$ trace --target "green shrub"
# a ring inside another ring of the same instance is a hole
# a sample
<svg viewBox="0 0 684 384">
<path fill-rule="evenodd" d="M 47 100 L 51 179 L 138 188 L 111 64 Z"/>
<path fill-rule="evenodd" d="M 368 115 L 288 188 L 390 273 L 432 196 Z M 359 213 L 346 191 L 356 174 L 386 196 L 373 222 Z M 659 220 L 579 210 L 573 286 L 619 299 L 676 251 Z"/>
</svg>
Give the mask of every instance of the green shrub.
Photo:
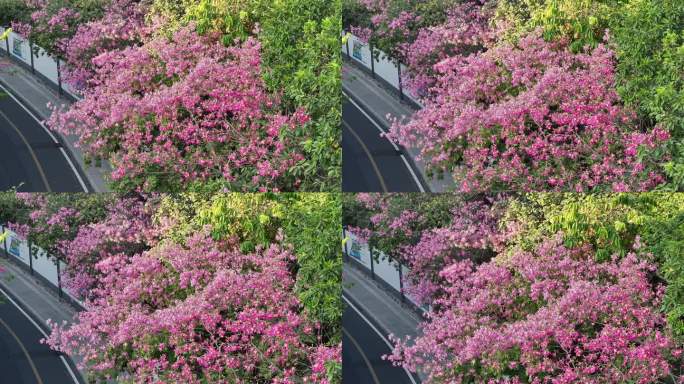
<svg viewBox="0 0 684 384">
<path fill-rule="evenodd" d="M 9 26 L 12 21 L 24 21 L 28 19 L 30 15 L 30 10 L 26 4 L 25 0 L 0 0 L 0 26 Z"/>
<path fill-rule="evenodd" d="M 682 70 L 684 66 L 684 3 L 680 0 L 633 0 L 624 7 L 620 17 L 615 21 L 614 34 L 618 61 L 617 68 L 617 89 L 624 101 L 637 109 L 646 128 L 657 124 L 669 131 L 673 138 L 671 149 L 673 156 L 673 160 L 665 164 L 665 170 L 670 178 L 670 185 L 666 188 L 675 190 L 684 188 L 684 74 Z"/>
</svg>

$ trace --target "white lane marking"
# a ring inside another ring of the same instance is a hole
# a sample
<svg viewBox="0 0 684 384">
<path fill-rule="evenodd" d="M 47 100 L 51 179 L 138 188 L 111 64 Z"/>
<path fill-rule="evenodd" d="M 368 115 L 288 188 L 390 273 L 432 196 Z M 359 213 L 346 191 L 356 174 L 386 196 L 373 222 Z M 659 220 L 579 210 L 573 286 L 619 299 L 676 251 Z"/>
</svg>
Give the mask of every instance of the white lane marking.
<svg viewBox="0 0 684 384">
<path fill-rule="evenodd" d="M 418 187 L 420 191 L 424 193 L 425 191 L 424 187 L 423 187 L 413 169 L 405 157 L 403 153 L 400 156 L 404 162 L 412 177 L 415 183 Z"/>
<path fill-rule="evenodd" d="M 0 292 L 32 323 L 45 338 L 48 338 L 48 336 L 38 324 L 34 321 L 32 317 L 27 314 L 1 287 Z M 60 356 L 61 359 L 70 375 L 74 381 L 75 384 L 80 384 L 76 376 L 64 357 Z"/>
<path fill-rule="evenodd" d="M 347 93 L 343 92 L 343 94 L 371 123 L 383 134 L 387 133 L 384 129 L 351 98 Z M 418 187 L 421 192 L 425 192 L 425 189 L 412 168 L 402 153 L 401 157 L 406 167 L 410 173 L 415 183 Z M 398 146 L 392 141 L 383 136 L 393 147 L 396 151 L 400 151 Z"/>
<path fill-rule="evenodd" d="M 342 297 L 345 302 L 369 325 L 382 340 L 386 343 L 390 350 L 393 350 L 394 347 L 378 329 L 372 324 L 354 304 L 346 298 L 343 293 Z M 415 380 L 411 374 L 410 374 L 409 370 L 404 367 L 402 367 L 406 373 L 412 383 L 413 384 L 417 384 Z"/>
<path fill-rule="evenodd" d="M 56 137 L 54 135 L 42 122 L 39 118 L 38 118 L 25 106 L 10 92 L 0 83 L 0 88 L 2 88 L 6 94 L 7 94 L 29 114 L 45 131 L 51 138 L 55 144 L 60 144 Z M 61 152 L 72 170 L 84 192 L 89 192 L 84 182 L 76 168 L 71 159 L 67 154 L 63 147 L 60 146 Z"/>
<path fill-rule="evenodd" d="M 38 384 L 43 384 L 43 381 L 33 360 L 30 354 L 25 346 L 21 340 L 11 327 L 2 319 L 0 317 L 0 323 L 10 334 L 14 339 L 24 354 Z"/>
<path fill-rule="evenodd" d="M 343 92 L 343 95 L 363 114 L 376 128 L 380 132 L 384 135 L 388 132 L 382 128 L 370 115 L 366 113 L 364 109 L 357 104 L 347 93 Z M 398 146 L 392 141 L 386 138 L 385 138 L 397 151 L 399 150 Z"/>
</svg>

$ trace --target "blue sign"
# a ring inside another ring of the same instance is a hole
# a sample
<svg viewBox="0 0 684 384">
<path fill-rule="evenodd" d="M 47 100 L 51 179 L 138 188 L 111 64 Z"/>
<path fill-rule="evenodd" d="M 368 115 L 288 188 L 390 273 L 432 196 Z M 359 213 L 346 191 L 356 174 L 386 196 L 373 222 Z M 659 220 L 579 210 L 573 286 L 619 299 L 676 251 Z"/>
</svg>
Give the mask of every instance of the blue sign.
<svg viewBox="0 0 684 384">
<path fill-rule="evenodd" d="M 14 236 L 10 236 L 10 245 L 8 251 L 10 254 L 18 258 L 21 258 L 21 253 L 20 249 L 21 241 L 15 237 Z"/>
<path fill-rule="evenodd" d="M 23 45 L 24 41 L 15 37 L 13 41 L 13 54 L 18 57 L 23 58 L 24 58 L 23 53 Z"/>
<path fill-rule="evenodd" d="M 363 50 L 364 44 L 361 43 L 357 41 L 353 41 L 353 50 L 352 54 L 354 58 L 358 59 L 360 61 L 364 62 L 362 48 Z"/>
<path fill-rule="evenodd" d="M 352 242 L 351 247 L 351 251 L 350 249 L 349 255 L 359 260 L 361 260 L 361 248 L 360 244 L 356 242 Z"/>
</svg>

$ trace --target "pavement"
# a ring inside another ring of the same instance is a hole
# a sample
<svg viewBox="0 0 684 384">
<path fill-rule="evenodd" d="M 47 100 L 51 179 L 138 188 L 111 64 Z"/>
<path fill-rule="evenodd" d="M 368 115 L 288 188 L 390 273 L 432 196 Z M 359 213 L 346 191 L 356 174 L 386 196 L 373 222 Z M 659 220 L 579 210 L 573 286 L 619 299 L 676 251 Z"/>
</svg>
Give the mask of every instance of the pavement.
<svg viewBox="0 0 684 384">
<path fill-rule="evenodd" d="M 29 321 L 27 317 L 21 310 L 19 306 L 15 305 L 10 298 L 0 293 L 0 368 L 3 382 L 21 384 L 37 383 L 44 384 L 60 384 L 71 383 L 78 384 L 77 379 L 73 376 L 69 366 L 63 363 L 58 353 L 50 350 L 48 346 L 40 343 L 40 339 L 44 337 L 38 328 Z"/>
<path fill-rule="evenodd" d="M 8 190 L 14 187 L 21 192 L 83 192 L 87 190 L 69 157 L 63 153 L 63 149 L 58 141 L 14 99 L 5 93 L 0 99 L 0 134 L 3 138 L 0 142 L 0 190 Z"/>
<path fill-rule="evenodd" d="M 380 131 L 376 128 L 370 119 L 350 100 L 346 99 L 343 103 L 343 133 L 342 142 L 344 158 L 343 165 L 343 179 L 342 191 L 347 192 L 419 192 L 422 185 L 402 153 L 388 140 L 380 135 Z"/>
<path fill-rule="evenodd" d="M 59 298 L 57 293 L 36 277 L 32 276 L 27 270 L 10 261 L 5 257 L 0 257 L 0 263 L 6 271 L 0 272 L 0 296 L 7 296 L 12 300 L 3 300 L 0 306 L 0 319 L 4 320 L 12 331 L 16 333 L 36 365 L 40 363 L 39 374 L 44 384 L 53 383 L 63 384 L 72 383 L 86 383 L 87 373 L 83 370 L 79 370 L 75 367 L 83 360 L 79 356 L 66 357 L 51 350 L 37 341 L 49 335 L 48 319 L 58 323 L 66 322 L 71 324 L 79 311 L 68 302 Z M 27 374 L 33 371 L 24 369 L 28 362 L 24 354 L 18 355 L 14 352 L 12 360 L 6 362 L 2 355 L 3 343 L 18 345 L 14 337 L 7 338 L 3 331 L 10 333 L 0 322 L 0 371 L 6 372 L 5 368 L 18 371 L 17 381 L 7 381 L 14 383 L 41 383 L 33 376 Z M 20 316 L 16 314 L 22 312 Z"/>
<path fill-rule="evenodd" d="M 345 262 L 343 270 L 343 297 L 347 305 L 343 318 L 343 368 L 344 374 L 343 383 L 402 383 L 417 384 L 422 380 L 418 375 L 410 373 L 402 367 L 396 367 L 381 357 L 391 352 L 388 336 L 392 335 L 402 338 L 409 336 L 413 339 L 420 334 L 419 325 L 421 318 L 411 307 L 403 304 L 380 285 L 358 269 L 349 262 Z"/>
<path fill-rule="evenodd" d="M 66 106 L 71 104 L 70 100 L 61 95 L 54 89 L 45 83 L 38 77 L 32 74 L 30 70 L 3 56 L 0 60 L 0 86 L 5 88 L 28 110 L 26 114 L 33 114 L 38 120 L 45 121 L 53 112 L 47 107 L 48 103 L 58 106 Z M 78 137 L 73 135 L 64 135 L 54 132 L 53 134 L 81 176 L 89 192 L 106 192 L 110 191 L 107 180 L 112 170 L 107 161 L 88 163 L 81 149 L 76 144 Z M 44 139 L 40 142 L 55 146 L 52 142 Z M 22 131 L 24 126 L 18 126 Z M 1 119 L 0 125 L 4 125 Z M 34 148 L 37 146 L 31 143 Z M 4 110 L 2 105 L 0 110 Z"/>
<path fill-rule="evenodd" d="M 343 110 L 343 129 L 344 122 L 357 130 L 366 129 L 366 135 L 374 134 L 381 135 L 377 128 L 367 129 L 364 125 L 359 126 L 355 120 L 360 119 L 359 112 L 364 113 L 386 132 L 392 124 L 388 117 L 397 118 L 401 121 L 405 121 L 416 111 L 416 107 L 406 101 L 402 101 L 395 92 L 350 61 L 345 60 L 343 64 L 342 77 L 342 88 L 346 96 L 359 106 L 356 110 Z M 399 147 L 398 152 L 404 154 L 407 161 L 426 191 L 439 192 L 454 190 L 456 186 L 455 182 L 449 177 L 441 178 L 428 176 L 426 169 L 426 161 L 418 159 L 420 150 L 416 148 Z M 356 159 L 360 157 L 358 152 L 350 152 L 348 147 L 346 153 L 344 146 L 344 128 L 343 133 L 343 155 L 345 164 L 348 158 Z M 385 148 L 378 148 L 377 153 L 380 157 L 389 155 Z M 360 165 L 349 165 L 350 168 L 361 169 Z M 390 192 L 400 192 L 404 189 L 393 190 L 388 188 Z M 356 186 L 348 186 L 354 190 Z M 349 191 L 343 186 L 343 191 Z M 407 169 L 406 164 L 402 168 Z M 346 181 L 346 175 L 342 179 Z"/>
</svg>

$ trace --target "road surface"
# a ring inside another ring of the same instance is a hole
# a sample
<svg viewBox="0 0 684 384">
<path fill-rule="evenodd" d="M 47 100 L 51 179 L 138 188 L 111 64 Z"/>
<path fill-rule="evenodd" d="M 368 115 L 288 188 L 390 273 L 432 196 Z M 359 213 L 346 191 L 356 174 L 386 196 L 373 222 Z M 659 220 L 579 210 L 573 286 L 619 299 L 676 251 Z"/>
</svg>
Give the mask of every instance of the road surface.
<svg viewBox="0 0 684 384">
<path fill-rule="evenodd" d="M 0 192 L 15 187 L 22 192 L 81 192 L 86 191 L 86 187 L 64 150 L 37 120 L 0 86 Z"/>
<path fill-rule="evenodd" d="M 343 182 L 342 191 L 347 192 L 416 192 L 420 191 L 419 181 L 406 160 L 392 143 L 381 135 L 380 130 L 351 100 L 344 98 L 342 119 L 343 129 Z"/>
<path fill-rule="evenodd" d="M 78 382 L 58 354 L 38 341 L 44 337 L 34 323 L 11 302 L 9 298 L 0 293 L 0 373 L 1 371 L 0 382 L 4 383 L 21 384 L 77 384 Z"/>
<path fill-rule="evenodd" d="M 343 384 L 414 384 L 418 382 L 411 379 L 403 368 L 393 366 L 390 361 L 382 360 L 381 356 L 391 353 L 389 346 L 371 326 L 361 316 L 357 311 L 348 305 L 343 314 Z"/>
</svg>

